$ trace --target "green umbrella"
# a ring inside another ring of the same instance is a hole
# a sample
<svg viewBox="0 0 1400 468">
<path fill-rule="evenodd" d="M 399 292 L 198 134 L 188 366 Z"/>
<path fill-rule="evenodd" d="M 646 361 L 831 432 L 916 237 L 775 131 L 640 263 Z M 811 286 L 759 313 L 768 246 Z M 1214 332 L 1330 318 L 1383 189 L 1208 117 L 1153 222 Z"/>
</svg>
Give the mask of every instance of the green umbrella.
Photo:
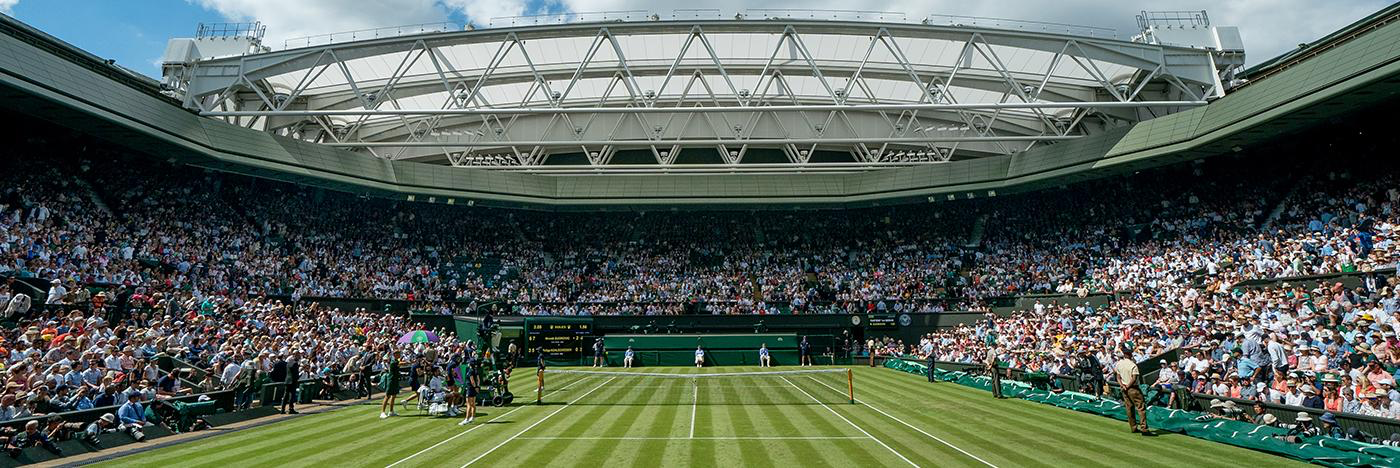
<svg viewBox="0 0 1400 468">
<path fill-rule="evenodd" d="M 397 342 L 401 344 L 416 343 L 422 343 L 435 342 L 439 341 L 439 337 L 435 333 L 424 330 L 416 330 L 404 334 Z"/>
</svg>

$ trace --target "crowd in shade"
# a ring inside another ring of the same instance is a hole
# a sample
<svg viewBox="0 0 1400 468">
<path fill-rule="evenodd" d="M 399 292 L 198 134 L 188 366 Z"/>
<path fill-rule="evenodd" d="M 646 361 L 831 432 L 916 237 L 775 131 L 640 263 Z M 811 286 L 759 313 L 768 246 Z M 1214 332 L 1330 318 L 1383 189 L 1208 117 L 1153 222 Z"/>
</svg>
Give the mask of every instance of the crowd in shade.
<svg viewBox="0 0 1400 468">
<path fill-rule="evenodd" d="M 1073 299 L 1112 292 L 1115 301 L 1047 300 L 1013 314 L 931 335 L 912 349 L 950 361 L 981 362 L 990 343 L 1012 367 L 1062 373 L 1090 355 L 1106 365 L 1121 348 L 1141 360 L 1174 348 L 1185 351 L 1158 383 L 1211 393 L 1400 418 L 1393 373 L 1400 359 L 1396 310 L 1400 295 L 1394 275 L 1373 275 L 1353 289 L 1335 283 L 1244 287 L 1245 280 L 1334 273 L 1391 271 L 1400 257 L 1400 191 L 1394 164 L 1372 148 L 1336 149 L 1349 157 L 1304 164 L 1269 164 L 1257 157 L 1179 166 L 1019 196 L 841 211 L 565 213 L 478 208 L 386 200 L 215 172 L 99 151 L 44 152 L 52 143 L 35 136 L 15 147 L 45 157 L 40 165 L 18 157 L 0 163 L 0 313 L 11 326 L 0 335 L 6 374 L 0 420 L 123 403 L 136 393 L 149 400 L 232 386 L 282 360 L 297 359 L 310 378 L 362 366 L 381 366 L 385 348 L 412 326 L 394 315 L 308 306 L 319 298 L 401 298 L 444 313 L 495 303 L 521 315 L 734 314 L 983 310 L 991 297 L 1054 292 Z M 192 388 L 164 358 L 176 358 L 208 374 Z M 412 349 L 442 359 L 458 350 Z"/>
<path fill-rule="evenodd" d="M 1050 196 L 1009 197 L 956 204 L 831 212 L 803 211 L 768 213 L 553 213 L 483 209 L 373 199 L 181 167 L 76 160 L 31 170 L 7 171 L 1 216 L 0 271 L 58 281 L 56 292 L 30 301 L 74 304 L 171 296 L 241 300 L 263 296 L 387 298 L 411 300 L 437 310 L 462 310 L 475 304 L 504 303 L 518 314 L 674 314 L 700 303 L 704 312 L 719 314 L 855 312 L 868 310 L 929 312 L 978 308 L 989 298 L 1029 293 L 1104 293 L 1158 287 L 1203 272 L 1221 282 L 1381 268 L 1390 263 L 1394 216 L 1385 211 L 1391 181 L 1336 171 L 1299 181 L 1294 186 L 1206 175 L 1168 180 L 1152 175 L 1060 190 Z"/>
</svg>

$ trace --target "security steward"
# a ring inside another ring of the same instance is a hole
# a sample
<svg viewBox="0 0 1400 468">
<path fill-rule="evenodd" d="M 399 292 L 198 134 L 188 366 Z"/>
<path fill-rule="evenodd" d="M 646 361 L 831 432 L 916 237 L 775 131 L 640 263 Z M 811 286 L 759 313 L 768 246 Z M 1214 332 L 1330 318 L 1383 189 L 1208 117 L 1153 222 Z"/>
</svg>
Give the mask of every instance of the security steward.
<svg viewBox="0 0 1400 468">
<path fill-rule="evenodd" d="M 1147 435 L 1153 435 L 1147 425 L 1144 395 L 1139 387 L 1139 369 L 1132 357 L 1132 350 L 1125 347 L 1121 352 L 1121 357 L 1114 365 L 1115 373 L 1123 392 L 1123 403 L 1126 413 L 1126 418 L 1132 432 Z"/>
<path fill-rule="evenodd" d="M 927 359 L 927 374 L 928 382 L 932 383 L 936 382 L 935 376 L 936 366 L 936 352 L 929 352 Z"/>
<path fill-rule="evenodd" d="M 1000 399 L 1006 398 L 1002 395 L 1001 372 L 999 368 L 997 359 L 1000 352 L 999 348 L 990 347 L 987 353 L 985 363 L 987 372 L 991 379 L 991 389 L 995 398 Z"/>
</svg>

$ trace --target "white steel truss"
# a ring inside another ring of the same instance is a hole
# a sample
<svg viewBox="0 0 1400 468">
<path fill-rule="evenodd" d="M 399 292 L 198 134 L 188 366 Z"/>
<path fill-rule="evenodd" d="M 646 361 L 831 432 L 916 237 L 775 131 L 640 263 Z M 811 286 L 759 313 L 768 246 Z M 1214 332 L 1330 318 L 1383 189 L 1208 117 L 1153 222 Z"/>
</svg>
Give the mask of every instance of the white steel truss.
<svg viewBox="0 0 1400 468">
<path fill-rule="evenodd" d="M 549 165 L 552 155 L 583 155 L 589 167 L 627 167 L 641 150 L 658 166 L 676 165 L 682 152 L 700 148 L 717 156 L 721 167 L 744 164 L 754 151 L 776 152 L 792 167 L 811 167 L 817 153 L 836 154 L 854 165 L 925 162 L 1014 153 L 1201 105 L 1223 94 L 1211 51 L 1089 37 L 969 27 L 835 21 L 696 20 L 576 24 L 432 33 L 203 60 L 171 68 L 187 108 L 241 125 L 397 160 L 418 160 L 464 166 L 535 167 Z M 614 163 L 625 152 L 630 163 Z"/>
</svg>

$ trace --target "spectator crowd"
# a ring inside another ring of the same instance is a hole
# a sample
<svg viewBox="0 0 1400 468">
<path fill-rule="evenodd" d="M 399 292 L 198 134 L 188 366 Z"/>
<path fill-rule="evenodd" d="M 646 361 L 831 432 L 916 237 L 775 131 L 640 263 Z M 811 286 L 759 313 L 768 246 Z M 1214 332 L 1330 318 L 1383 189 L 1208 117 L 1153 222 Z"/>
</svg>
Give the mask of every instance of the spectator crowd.
<svg viewBox="0 0 1400 468">
<path fill-rule="evenodd" d="M 151 401 L 212 389 L 248 388 L 282 361 L 297 360 L 306 379 L 375 366 L 411 324 L 393 315 L 315 307 L 313 298 L 382 298 L 410 300 L 439 311 L 504 303 L 508 313 L 532 315 L 821 313 L 825 312 L 983 310 L 994 297 L 1051 292 L 1074 298 L 1110 292 L 1116 299 L 1098 307 L 1081 300 L 1045 300 L 1014 314 L 935 333 L 898 351 L 935 355 L 947 361 L 981 362 L 990 344 L 1013 367 L 1063 374 L 1091 356 L 1103 364 L 1124 347 L 1140 360 L 1179 348 L 1182 359 L 1162 363 L 1164 384 L 1212 394 L 1400 418 L 1394 371 L 1400 363 L 1400 289 L 1392 272 L 1400 253 L 1400 183 L 1380 151 L 1359 151 L 1351 157 L 1296 167 L 1251 159 L 1200 163 L 1031 194 L 944 204 L 840 211 L 569 213 L 500 210 L 374 199 L 110 154 L 52 155 L 41 164 L 13 159 L 0 163 L 0 309 L 8 326 L 0 335 L 5 380 L 0 420 Z M 1253 287 L 1246 280 L 1371 271 L 1353 288 L 1334 282 Z M 39 155 L 52 142 L 30 141 L 17 147 Z M 136 424 L 119 414 L 114 428 Z M 437 355 L 435 346 L 410 351 Z"/>
</svg>

